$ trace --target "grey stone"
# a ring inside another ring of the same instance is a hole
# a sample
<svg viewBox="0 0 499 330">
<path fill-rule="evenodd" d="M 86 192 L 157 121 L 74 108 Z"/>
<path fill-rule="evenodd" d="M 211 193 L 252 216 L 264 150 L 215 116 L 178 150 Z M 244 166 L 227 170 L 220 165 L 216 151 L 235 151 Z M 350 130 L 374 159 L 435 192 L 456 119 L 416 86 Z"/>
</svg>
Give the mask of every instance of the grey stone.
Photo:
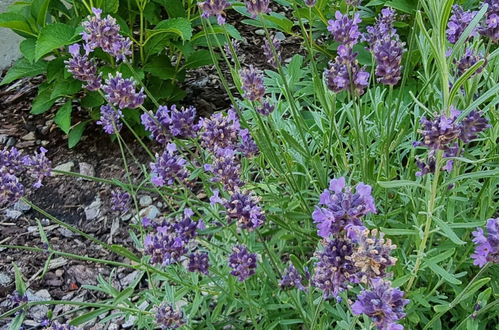
<svg viewBox="0 0 499 330">
<path fill-rule="evenodd" d="M 26 212 L 30 210 L 31 208 L 31 206 L 24 202 L 25 201 L 20 200 L 14 204 L 12 208 L 17 211 Z"/>
<path fill-rule="evenodd" d="M 123 221 L 127 221 L 131 219 L 132 215 L 133 214 L 128 213 L 126 214 L 122 216 L 121 215 L 121 220 Z"/>
<path fill-rule="evenodd" d="M 74 233 L 68 229 L 63 227 L 59 227 L 61 228 L 58 228 L 59 233 L 63 236 L 67 238 L 72 238 L 74 235 Z"/>
<path fill-rule="evenodd" d="M 3 45 L 0 48 L 0 70 L 4 69 L 11 65 L 13 61 L 20 57 L 19 45 L 23 38 L 6 28 L 0 28 L 0 45 Z M 13 3 L 17 0 L 0 0 L 0 13 L 7 11 L 7 7 Z"/>
<path fill-rule="evenodd" d="M 9 136 L 5 134 L 0 134 L 0 144 L 6 144 L 9 138 Z"/>
<path fill-rule="evenodd" d="M 31 141 L 35 140 L 35 136 L 34 132 L 29 132 L 29 133 L 21 137 L 22 140 L 27 141 Z"/>
<path fill-rule="evenodd" d="M 255 35 L 256 34 L 260 36 L 264 36 L 265 35 L 265 31 L 263 29 L 259 29 L 255 31 Z"/>
<path fill-rule="evenodd" d="M 53 168 L 54 171 L 59 171 L 70 172 L 74 166 L 74 162 L 73 161 L 69 161 L 69 162 L 64 163 L 56 166 L 56 167 Z M 55 173 L 52 175 L 59 175 L 61 174 Z"/>
<path fill-rule="evenodd" d="M 17 141 L 16 138 L 12 137 L 10 137 L 7 142 L 6 145 L 7 147 L 11 147 L 15 145 Z"/>
<path fill-rule="evenodd" d="M 29 316 L 35 320 L 39 322 L 46 318 L 47 314 L 49 310 L 49 305 L 36 305 L 29 309 Z M 51 295 L 46 289 L 42 289 L 33 294 L 29 289 L 26 293 L 29 301 L 47 301 L 51 300 Z"/>
<path fill-rule="evenodd" d="M 20 211 L 10 209 L 6 209 L 4 213 L 5 215 L 8 219 L 17 220 L 23 213 Z"/>
<path fill-rule="evenodd" d="M 95 175 L 95 170 L 93 166 L 93 165 L 90 164 L 85 162 L 80 162 L 79 165 L 79 170 L 80 174 L 94 177 Z"/>
<path fill-rule="evenodd" d="M 101 212 L 100 213 L 101 202 L 99 197 L 97 197 L 91 204 L 84 208 L 85 215 L 87 220 L 93 220 L 97 218 L 100 214 Z"/>
<path fill-rule="evenodd" d="M 141 207 L 146 207 L 152 204 L 152 198 L 150 196 L 146 195 L 145 195 L 141 197 L 140 198 L 139 203 Z"/>
<path fill-rule="evenodd" d="M 6 286 L 12 282 L 12 278 L 8 273 L 4 272 L 0 272 L 0 286 Z"/>
<path fill-rule="evenodd" d="M 139 221 L 143 218 L 145 217 L 151 220 L 157 218 L 160 213 L 159 209 L 155 206 L 153 205 L 151 205 L 146 208 L 141 210 L 139 213 Z"/>
</svg>

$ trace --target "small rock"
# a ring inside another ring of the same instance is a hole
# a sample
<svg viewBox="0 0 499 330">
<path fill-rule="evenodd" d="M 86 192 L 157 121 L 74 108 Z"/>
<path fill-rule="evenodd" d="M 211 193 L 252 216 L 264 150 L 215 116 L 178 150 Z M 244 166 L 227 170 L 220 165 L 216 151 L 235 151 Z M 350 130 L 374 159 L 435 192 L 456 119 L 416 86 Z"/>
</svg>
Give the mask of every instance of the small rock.
<svg viewBox="0 0 499 330">
<path fill-rule="evenodd" d="M 38 227 L 36 226 L 28 226 L 27 229 L 28 232 L 31 233 L 37 233 L 38 229 Z"/>
<path fill-rule="evenodd" d="M 139 213 L 139 221 L 143 218 L 145 217 L 151 220 L 156 218 L 160 213 L 159 209 L 155 206 L 153 205 L 151 205 L 146 208 L 141 210 Z"/>
<path fill-rule="evenodd" d="M 0 286 L 6 286 L 12 282 L 12 277 L 11 277 L 5 272 L 0 272 Z"/>
<path fill-rule="evenodd" d="M 121 215 L 121 220 L 123 221 L 127 221 L 131 219 L 132 215 L 129 213 L 126 214 L 122 216 Z"/>
<path fill-rule="evenodd" d="M 64 273 L 64 270 L 62 269 L 58 269 L 55 271 L 55 275 L 58 277 L 62 277 Z"/>
<path fill-rule="evenodd" d="M 259 29 L 255 31 L 255 35 L 256 34 L 260 36 L 264 36 L 265 35 L 265 31 L 263 29 Z"/>
<path fill-rule="evenodd" d="M 49 305 L 36 305 L 29 309 L 29 313 L 30 317 L 39 322 L 46 318 L 47 314 L 49 310 Z M 51 295 L 46 289 L 41 289 L 34 294 L 29 290 L 25 292 L 27 296 L 29 301 L 47 301 L 51 300 Z"/>
<path fill-rule="evenodd" d="M 157 202 L 156 205 L 160 210 L 163 206 L 163 203 L 161 202 Z"/>
<path fill-rule="evenodd" d="M 275 33 L 275 38 L 278 40 L 282 41 L 286 39 L 285 35 L 281 32 L 280 31 Z"/>
<path fill-rule="evenodd" d="M 10 219 L 17 220 L 23 213 L 20 211 L 10 209 L 6 209 L 4 213 L 6 217 Z"/>
<path fill-rule="evenodd" d="M 14 210 L 24 212 L 22 213 L 29 211 L 31 208 L 31 206 L 24 202 L 25 201 L 20 200 L 14 204 L 13 208 Z"/>
<path fill-rule="evenodd" d="M 12 137 L 10 137 L 7 142 L 6 145 L 7 147 L 11 147 L 15 145 L 17 141 L 16 142 L 16 138 Z"/>
<path fill-rule="evenodd" d="M 99 197 L 97 197 L 90 205 L 84 208 L 85 215 L 87 220 L 93 220 L 97 218 L 100 214 L 100 212 L 101 202 Z"/>
<path fill-rule="evenodd" d="M 49 144 L 49 141 L 45 140 L 42 140 L 41 143 L 41 145 L 45 147 L 46 146 Z"/>
<path fill-rule="evenodd" d="M 62 227 L 60 228 L 58 228 L 59 233 L 63 236 L 67 238 L 72 238 L 74 235 L 74 233 L 66 228 Z"/>
<path fill-rule="evenodd" d="M 146 195 L 145 195 L 141 197 L 140 198 L 139 203 L 141 207 L 146 207 L 152 204 L 152 198 L 150 196 Z"/>
<path fill-rule="evenodd" d="M 85 265 L 75 265 L 70 267 L 67 271 L 67 273 L 71 276 L 81 285 L 94 285 L 98 282 L 96 280 L 97 274 L 96 270 L 92 268 L 84 266 Z"/>
<path fill-rule="evenodd" d="M 79 170 L 80 174 L 93 177 L 95 176 L 95 170 L 92 164 L 81 162 L 79 164 Z"/>
<path fill-rule="evenodd" d="M 31 141 L 35 140 L 35 136 L 34 132 L 29 132 L 29 133 L 21 137 L 22 140 L 27 141 Z"/>
<path fill-rule="evenodd" d="M 5 134 L 0 134 L 0 144 L 6 144 L 9 139 L 9 138 L 10 137 Z"/>
<path fill-rule="evenodd" d="M 64 163 L 57 166 L 52 169 L 55 171 L 59 171 L 70 172 L 74 166 L 74 162 L 73 161 L 69 161 L 69 162 Z M 59 175 L 61 174 L 55 173 L 52 175 Z"/>
</svg>

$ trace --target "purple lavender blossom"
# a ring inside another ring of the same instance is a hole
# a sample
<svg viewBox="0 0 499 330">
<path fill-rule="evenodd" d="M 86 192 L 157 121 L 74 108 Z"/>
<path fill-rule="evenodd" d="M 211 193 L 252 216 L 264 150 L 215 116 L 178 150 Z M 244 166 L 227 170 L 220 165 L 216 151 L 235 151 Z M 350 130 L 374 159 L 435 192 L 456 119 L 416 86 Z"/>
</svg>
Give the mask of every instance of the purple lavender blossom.
<svg viewBox="0 0 499 330">
<path fill-rule="evenodd" d="M 318 0 L 304 0 L 304 2 L 306 6 L 311 8 L 314 7 L 317 1 Z"/>
<path fill-rule="evenodd" d="M 193 253 L 189 255 L 189 261 L 187 267 L 188 271 L 193 272 L 199 272 L 199 273 L 207 275 L 209 266 L 208 253 L 204 252 L 196 252 L 198 253 Z"/>
<path fill-rule="evenodd" d="M 130 204 L 131 200 L 131 197 L 129 193 L 118 189 L 111 191 L 111 208 L 112 210 L 120 213 L 124 213 L 128 211 L 129 209 Z"/>
<path fill-rule="evenodd" d="M 17 148 L 13 147 L 10 149 L 6 148 L 0 151 L 0 170 L 12 174 L 19 174 L 25 170 L 23 162 L 23 158 L 21 154 Z"/>
<path fill-rule="evenodd" d="M 267 100 L 265 100 L 262 104 L 262 105 L 257 108 L 257 112 L 265 116 L 267 116 L 274 111 L 275 108 L 276 107 Z"/>
<path fill-rule="evenodd" d="M 238 117 L 236 113 L 233 109 L 229 109 L 227 117 L 220 113 L 215 113 L 209 118 L 200 119 L 200 130 L 201 146 L 213 153 L 220 148 L 230 148 L 237 149 L 240 131 L 240 125 Z"/>
<path fill-rule="evenodd" d="M 480 34 L 490 39 L 491 42 L 495 43 L 499 43 L 499 2 L 496 0 L 485 0 L 484 2 L 488 4 L 488 8 L 487 10 L 485 22 L 479 30 Z"/>
<path fill-rule="evenodd" d="M 69 47 L 69 51 L 72 57 L 64 62 L 68 71 L 72 74 L 74 78 L 81 81 L 86 83 L 85 88 L 91 91 L 99 90 L 101 86 L 102 74 L 97 74 L 97 66 L 94 60 L 88 59 L 89 52 L 88 48 L 85 48 L 85 54 L 81 56 L 80 49 L 80 44 L 74 44 Z"/>
<path fill-rule="evenodd" d="M 365 228 L 361 229 L 356 227 L 360 231 L 354 241 L 356 244 L 352 253 L 351 256 L 347 257 L 357 269 L 355 276 L 359 282 L 368 284 L 371 279 L 387 277 L 386 269 L 391 266 L 395 265 L 397 259 L 390 256 L 391 252 L 397 247 L 393 245 L 390 239 L 384 240 L 384 233 L 379 232 L 375 229 L 370 231 Z"/>
<path fill-rule="evenodd" d="M 248 11 L 251 14 L 252 18 L 256 18 L 259 14 L 264 14 L 269 12 L 270 10 L 269 8 L 270 0 L 244 0 L 245 4 Z"/>
<path fill-rule="evenodd" d="M 156 324 L 162 329 L 176 329 L 182 326 L 186 323 L 183 312 L 179 310 L 175 310 L 173 306 L 174 305 L 164 304 L 157 308 L 156 315 Z"/>
<path fill-rule="evenodd" d="M 265 94 L 265 89 L 264 85 L 263 76 L 260 70 L 256 69 L 250 64 L 250 67 L 241 70 L 240 73 L 242 85 L 242 88 L 244 92 L 243 97 L 251 101 L 260 101 Z"/>
<path fill-rule="evenodd" d="M 358 53 L 354 53 L 351 48 L 341 44 L 338 48 L 338 56 L 336 57 L 334 62 L 330 62 L 329 67 L 324 73 L 327 85 L 329 89 L 336 93 L 347 90 L 356 95 L 362 95 L 366 87 L 368 86 L 370 74 L 359 67 L 358 62 L 356 59 Z"/>
<path fill-rule="evenodd" d="M 372 287 L 370 290 L 364 290 L 357 296 L 357 301 L 352 304 L 352 310 L 355 315 L 365 314 L 371 318 L 379 330 L 398 330 L 403 329 L 403 326 L 396 323 L 396 322 L 405 317 L 404 306 L 408 304 L 409 300 L 404 298 L 404 292 L 396 288 L 391 288 L 391 282 L 380 279 L 375 279 L 371 281 Z"/>
<path fill-rule="evenodd" d="M 294 266 L 292 263 L 285 271 L 284 275 L 283 275 L 281 280 L 279 282 L 279 286 L 282 288 L 286 289 L 294 287 L 300 290 L 305 291 L 305 288 L 302 283 L 303 279 L 301 275 L 298 271 Z"/>
<path fill-rule="evenodd" d="M 370 50 L 372 51 L 374 47 L 379 41 L 384 40 L 397 38 L 396 35 L 396 31 L 393 26 L 395 19 L 395 11 L 388 7 L 382 9 L 380 15 L 376 19 L 375 25 L 366 27 L 367 33 L 363 35 L 363 40 L 368 42 Z"/>
<path fill-rule="evenodd" d="M 178 110 L 175 104 L 169 107 L 165 106 L 160 106 L 157 111 L 153 116 L 147 113 L 142 114 L 141 120 L 147 131 L 151 132 L 151 136 L 159 143 L 164 144 L 168 142 L 171 136 L 187 138 L 192 138 L 196 136 L 199 125 L 195 123 L 196 113 L 196 109 L 191 106 L 186 108 L 182 107 Z"/>
<path fill-rule="evenodd" d="M 456 120 L 459 113 L 458 109 L 452 108 L 450 116 L 448 117 L 444 114 L 435 117 L 433 121 L 429 120 L 425 117 L 421 117 L 420 123 L 422 127 L 418 132 L 423 135 L 423 141 L 414 143 L 415 146 L 423 146 L 435 150 L 444 150 L 458 138 L 460 134 L 460 128 Z"/>
<path fill-rule="evenodd" d="M 180 182 L 185 182 L 190 174 L 186 167 L 186 160 L 177 155 L 176 154 L 176 145 L 170 142 L 166 147 L 166 149 L 160 157 L 157 153 L 156 156 L 156 162 L 150 164 L 152 172 L 152 176 L 151 180 L 153 184 L 157 186 L 172 185 L 176 179 Z"/>
<path fill-rule="evenodd" d="M 475 11 L 464 11 L 462 7 L 458 5 L 453 5 L 452 10 L 452 14 L 449 19 L 447 26 L 446 34 L 448 40 L 451 44 L 455 44 L 459 39 L 462 34 L 471 22 L 475 16 L 477 12 Z M 478 35 L 476 28 L 470 35 L 469 38 L 474 37 Z"/>
<path fill-rule="evenodd" d="M 172 105 L 170 108 L 170 113 L 171 119 L 170 130 L 175 137 L 191 138 L 195 137 L 198 129 L 199 125 L 195 123 L 196 113 L 196 108 L 191 106 L 186 108 L 182 107 L 178 110 L 176 106 Z"/>
<path fill-rule="evenodd" d="M 228 261 L 229 265 L 232 270 L 230 274 L 237 277 L 239 281 L 243 282 L 244 281 L 255 273 L 257 255 L 249 252 L 245 246 L 239 245 L 235 245 L 232 250 L 233 252 L 230 256 Z"/>
<path fill-rule="evenodd" d="M 314 221 L 317 225 L 319 236 L 326 238 L 333 234 L 336 234 L 344 230 L 347 226 L 352 225 L 360 226 L 362 223 L 361 218 L 370 213 L 376 213 L 376 208 L 374 204 L 374 200 L 371 194 L 371 186 L 360 183 L 356 186 L 356 193 L 352 192 L 351 188 L 346 187 L 344 176 L 330 181 L 330 187 L 321 194 L 319 203 L 312 215 Z"/>
<path fill-rule="evenodd" d="M 120 109 L 113 109 L 113 107 L 107 104 L 101 106 L 100 111 L 100 115 L 101 113 L 100 119 L 95 124 L 102 126 L 103 130 L 108 134 L 117 134 L 121 129 L 123 125 L 121 121 L 123 115 Z"/>
<path fill-rule="evenodd" d="M 78 328 L 69 324 L 70 323 L 60 323 L 56 321 L 52 321 L 54 322 L 50 322 L 45 328 L 42 329 L 47 330 L 80 330 L 84 328 Z"/>
<path fill-rule="evenodd" d="M 13 305 L 13 307 L 16 307 L 22 304 L 24 304 L 28 302 L 29 300 L 27 295 L 25 294 L 21 295 L 17 290 L 12 293 L 12 294 L 8 296 L 9 299 Z"/>
<path fill-rule="evenodd" d="M 224 205 L 227 210 L 227 215 L 229 223 L 233 220 L 237 221 L 239 227 L 251 231 L 263 225 L 266 219 L 265 214 L 261 207 L 258 204 L 260 200 L 249 192 L 244 193 L 237 191 L 230 196 L 230 200 L 226 201 Z"/>
<path fill-rule="evenodd" d="M 7 173 L 2 170 L 0 173 L 0 209 L 14 204 L 24 195 L 24 186 L 20 183 L 18 178 L 15 175 Z"/>
<path fill-rule="evenodd" d="M 479 61 L 485 58 L 480 54 L 476 54 L 472 49 L 468 48 L 467 47 L 465 54 L 458 60 L 460 61 L 454 61 L 454 65 L 455 64 L 457 68 L 457 72 L 458 76 L 462 76 L 465 72 Z M 477 69 L 474 73 L 473 76 L 478 74 L 482 72 L 485 66 L 485 63 Z"/>
<path fill-rule="evenodd" d="M 87 21 L 83 22 L 84 32 L 82 32 L 82 39 L 86 42 L 86 46 L 89 51 L 99 47 L 105 52 L 115 57 L 117 61 L 126 61 L 126 57 L 132 54 L 131 48 L 132 44 L 131 40 L 122 36 L 120 33 L 120 27 L 117 23 L 116 19 L 109 15 L 105 18 L 101 18 L 102 10 L 100 9 L 94 8 L 92 9 L 94 16 L 87 16 Z"/>
<path fill-rule="evenodd" d="M 219 149 L 216 151 L 215 158 L 213 164 L 205 164 L 204 167 L 205 171 L 211 172 L 214 176 L 211 180 L 213 182 L 218 182 L 222 183 L 224 187 L 227 191 L 232 192 L 238 190 L 245 184 L 241 179 L 241 166 L 239 162 L 236 157 L 236 153 L 233 149 L 227 148 L 223 149 Z"/>
<path fill-rule="evenodd" d="M 199 3 L 199 5 L 202 11 L 202 18 L 208 18 L 212 16 L 216 16 L 218 24 L 221 25 L 225 24 L 226 20 L 225 19 L 225 14 L 224 10 L 225 10 L 229 7 L 229 3 L 225 0 L 206 0 L 206 1 Z"/>
<path fill-rule="evenodd" d="M 376 62 L 376 74 L 378 82 L 387 85 L 395 85 L 400 81 L 402 68 L 401 63 L 404 50 L 404 43 L 398 40 L 398 39 L 387 39 L 377 42 L 373 48 L 373 52 Z"/>
<path fill-rule="evenodd" d="M 51 162 L 46 156 L 47 149 L 40 147 L 39 152 L 35 152 L 33 156 L 25 156 L 23 159 L 23 165 L 26 166 L 27 172 L 28 175 L 36 181 L 33 186 L 36 190 L 42 186 L 42 180 L 46 177 L 51 176 Z"/>
<path fill-rule="evenodd" d="M 277 39 L 277 37 L 273 35 L 272 40 L 272 46 L 267 39 L 265 37 L 264 42 L 262 46 L 264 55 L 266 57 L 268 65 L 269 64 L 275 68 L 277 67 L 278 63 L 280 63 L 282 59 L 281 54 L 281 40 Z M 274 51 L 276 56 L 275 58 L 274 53 Z M 277 56 L 277 61 L 276 59 Z"/>
<path fill-rule="evenodd" d="M 122 78 L 122 74 L 118 71 L 114 77 L 109 73 L 109 79 L 106 80 L 104 85 L 102 87 L 103 92 L 104 90 L 106 100 L 111 104 L 116 106 L 121 109 L 128 108 L 136 108 L 140 106 L 145 101 L 145 96 L 143 88 L 137 93 L 134 79 L 128 78 Z"/>
<path fill-rule="evenodd" d="M 336 11 L 335 16 L 336 20 L 328 20 L 328 29 L 331 33 L 335 41 L 345 45 L 351 47 L 357 43 L 361 34 L 358 25 L 361 21 L 360 17 L 358 13 L 354 14 L 353 18 L 349 18 L 347 15 L 343 15 L 340 11 Z"/>
<path fill-rule="evenodd" d="M 259 150 L 248 129 L 244 129 L 240 130 L 239 134 L 241 138 L 241 142 L 238 148 L 238 151 L 242 153 L 245 157 L 249 158 L 255 156 L 259 153 Z"/>
<path fill-rule="evenodd" d="M 484 235 L 484 232 L 482 228 L 477 228 L 477 230 L 472 233 L 474 237 L 473 242 L 476 244 L 475 251 L 471 256 L 474 260 L 473 264 L 482 267 L 488 262 L 499 263 L 499 218 L 492 218 L 488 220 L 486 225 L 487 231 L 487 235 Z"/>
<path fill-rule="evenodd" d="M 478 134 L 479 133 L 490 127 L 487 120 L 483 115 L 483 113 L 479 111 L 473 110 L 464 118 L 460 124 L 460 129 L 461 129 L 459 137 L 465 144 L 477 138 Z"/>
<path fill-rule="evenodd" d="M 348 282 L 354 279 L 355 267 L 349 259 L 353 251 L 353 245 L 351 240 L 337 237 L 333 239 L 323 240 L 323 249 L 315 252 L 315 256 L 318 260 L 315 264 L 314 273 L 312 280 L 313 285 L 323 291 L 323 295 L 325 299 L 333 297 L 338 297 L 339 293 L 346 289 Z"/>
</svg>

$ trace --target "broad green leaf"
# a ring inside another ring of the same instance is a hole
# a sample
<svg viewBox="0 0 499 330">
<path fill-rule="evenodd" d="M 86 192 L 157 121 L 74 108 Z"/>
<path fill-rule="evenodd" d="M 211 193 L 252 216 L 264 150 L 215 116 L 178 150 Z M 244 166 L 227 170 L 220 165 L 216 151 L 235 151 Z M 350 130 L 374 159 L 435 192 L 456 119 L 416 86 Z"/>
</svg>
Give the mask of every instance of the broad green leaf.
<svg viewBox="0 0 499 330">
<path fill-rule="evenodd" d="M 35 18 L 38 25 L 43 27 L 46 23 L 48 9 L 50 4 L 51 0 L 32 0 L 31 6 L 31 15 Z"/>
<path fill-rule="evenodd" d="M 77 145 L 79 141 L 80 141 L 84 130 L 88 122 L 80 122 L 79 124 L 73 127 L 70 131 L 68 135 L 68 148 L 72 148 Z"/>
<path fill-rule="evenodd" d="M 181 17 L 186 17 L 186 14 L 182 0 L 152 0 L 155 2 L 159 4 L 164 7 L 168 14 L 168 17 L 172 18 Z"/>
<path fill-rule="evenodd" d="M 20 45 L 20 50 L 24 57 L 29 60 L 30 64 L 34 62 L 35 55 L 35 51 L 36 39 L 32 38 L 28 38 L 24 40 L 23 40 Z"/>
<path fill-rule="evenodd" d="M 94 108 L 103 104 L 105 100 L 103 98 L 98 92 L 89 92 L 86 96 L 81 99 L 80 102 L 81 106 L 87 108 Z"/>
<path fill-rule="evenodd" d="M 29 24 L 27 20 L 23 15 L 17 13 L 8 12 L 4 13 L 0 13 L 0 27 L 3 27 L 11 29 L 15 31 L 33 36 L 36 36 L 36 33 L 32 29 Z"/>
<path fill-rule="evenodd" d="M 7 84 L 11 82 L 24 77 L 28 77 L 35 76 L 42 73 L 46 71 L 47 67 L 47 62 L 39 61 L 33 64 L 31 64 L 26 58 L 22 58 L 16 62 L 13 67 L 11 67 L 0 84 L 1 85 Z"/>
<path fill-rule="evenodd" d="M 67 134 L 69 133 L 71 126 L 71 117 L 72 107 L 71 100 L 69 100 L 58 110 L 55 116 L 54 121 L 63 132 Z"/>
<path fill-rule="evenodd" d="M 31 111 L 32 114 L 41 114 L 47 111 L 52 107 L 56 100 L 50 97 L 51 93 L 51 88 L 47 86 L 42 85 L 39 89 L 37 97 L 33 100 Z"/>
<path fill-rule="evenodd" d="M 54 87 L 54 88 L 50 96 L 53 99 L 63 96 L 71 96 L 75 94 L 81 90 L 81 85 L 82 85 L 80 81 L 70 78 L 71 79 L 67 80 L 58 81 Z"/>
<path fill-rule="evenodd" d="M 176 75 L 176 70 L 171 64 L 169 57 L 165 55 L 160 55 L 162 56 L 157 56 L 150 58 L 146 65 L 144 66 L 143 70 L 150 73 L 152 75 L 162 79 L 173 79 Z"/>
<path fill-rule="evenodd" d="M 101 5 L 99 6 L 103 11 L 105 13 L 115 13 L 118 11 L 119 7 L 119 0 L 101 0 Z"/>
<path fill-rule="evenodd" d="M 69 44 L 73 41 L 73 37 L 75 34 L 75 28 L 66 24 L 60 23 L 54 23 L 44 27 L 41 31 L 36 44 L 35 53 L 35 59 L 37 60 L 54 50 L 61 47 Z"/>
<path fill-rule="evenodd" d="M 390 1 L 386 2 L 385 6 L 388 6 L 404 12 L 409 14 L 413 14 L 417 7 L 416 2 L 409 0 L 392 0 L 394 1 Z"/>
<path fill-rule="evenodd" d="M 213 65 L 213 61 L 210 52 L 207 50 L 198 50 L 193 53 L 186 61 L 184 67 L 188 69 L 192 69 L 208 65 Z"/>
<path fill-rule="evenodd" d="M 153 30 L 148 30 L 148 37 L 158 34 L 168 33 L 175 34 L 180 37 L 184 40 L 189 40 L 192 36 L 192 29 L 190 21 L 184 18 L 178 17 L 176 18 L 172 18 L 161 21 L 156 26 Z"/>
</svg>

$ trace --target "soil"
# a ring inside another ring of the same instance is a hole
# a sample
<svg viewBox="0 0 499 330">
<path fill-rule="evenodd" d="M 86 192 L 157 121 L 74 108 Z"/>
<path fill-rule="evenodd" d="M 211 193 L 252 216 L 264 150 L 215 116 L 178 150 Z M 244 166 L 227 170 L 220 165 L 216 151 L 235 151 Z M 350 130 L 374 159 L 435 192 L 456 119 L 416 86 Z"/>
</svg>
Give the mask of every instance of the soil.
<svg viewBox="0 0 499 330">
<path fill-rule="evenodd" d="M 49 112 L 37 116 L 30 114 L 31 103 L 37 92 L 38 85 L 43 81 L 43 77 L 22 79 L 9 85 L 0 87 L 0 149 L 15 146 L 25 154 L 30 153 L 42 146 L 49 150 L 47 155 L 54 166 L 73 162 L 72 172 L 79 172 L 82 167 L 92 167 L 96 178 L 125 180 L 122 159 L 117 143 L 111 141 L 98 125 L 92 124 L 86 128 L 82 141 L 74 148 L 69 150 L 66 136 L 53 122 L 55 112 L 60 105 L 56 104 Z M 16 249 L 0 248 L 0 315 L 13 307 L 9 297 L 15 290 L 13 264 L 18 266 L 31 293 L 40 297 L 49 295 L 50 299 L 77 300 L 90 302 L 100 300 L 102 296 L 81 287 L 86 284 L 96 284 L 97 274 L 107 278 L 111 273 L 112 267 L 52 255 L 47 272 L 41 276 L 49 254 Z M 65 176 L 54 176 L 44 180 L 44 186 L 28 195 L 28 199 L 45 211 L 63 221 L 107 243 L 120 244 L 133 249 L 131 240 L 128 234 L 130 219 L 124 220 L 111 211 L 109 204 L 110 187 L 104 184 Z M 0 210 L 0 244 L 44 248 L 37 225 L 39 219 L 53 249 L 85 256 L 123 262 L 127 262 L 90 241 L 61 227 L 31 208 L 16 219 L 7 217 L 4 210 Z M 180 103 L 195 106 L 201 116 L 207 116 L 215 111 L 227 109 L 230 103 L 213 67 L 204 67 L 189 73 L 184 84 L 188 96 Z M 228 18 L 228 22 L 237 22 L 236 27 L 246 40 L 239 45 L 240 58 L 245 65 L 251 64 L 260 69 L 271 69 L 262 53 L 261 46 L 264 37 L 256 34 L 256 28 L 240 23 L 241 17 L 232 10 Z M 133 277 L 130 269 L 114 269 L 114 280 L 118 289 L 130 282 Z M 37 326 L 48 311 L 48 309 L 31 309 L 24 329 Z M 283 59 L 289 58 L 301 50 L 297 39 L 288 39 L 283 42 Z M 140 162 L 146 165 L 149 161 L 147 155 L 131 136 L 124 137 Z M 84 209 L 97 200 L 101 201 L 98 217 L 88 221 Z M 140 177 L 140 170 L 132 159 L 128 159 L 129 169 L 134 177 Z M 73 117 L 77 119 L 86 115 L 74 103 Z M 69 309 L 59 306 L 52 311 L 57 316 Z M 106 329 L 108 325 L 97 324 L 85 328 Z M 7 326 L 9 319 L 0 320 L 0 330 Z M 161 210 L 161 204 L 152 196 L 154 204 Z M 114 324 L 113 329 L 125 327 Z"/>
</svg>

